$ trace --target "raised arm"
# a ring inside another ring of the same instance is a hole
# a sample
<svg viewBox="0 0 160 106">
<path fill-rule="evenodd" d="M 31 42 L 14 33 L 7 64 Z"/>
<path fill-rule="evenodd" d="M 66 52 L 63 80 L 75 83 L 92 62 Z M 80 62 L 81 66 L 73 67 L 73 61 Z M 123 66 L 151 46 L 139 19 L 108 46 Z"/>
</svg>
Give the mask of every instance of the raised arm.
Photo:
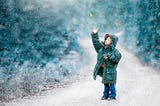
<svg viewBox="0 0 160 106">
<path fill-rule="evenodd" d="M 92 34 L 91 32 L 92 42 L 94 47 L 96 51 L 97 53 L 100 48 L 101 48 L 101 44 L 99 40 L 98 31 L 96 28 L 95 30 L 93 30 Z"/>
</svg>

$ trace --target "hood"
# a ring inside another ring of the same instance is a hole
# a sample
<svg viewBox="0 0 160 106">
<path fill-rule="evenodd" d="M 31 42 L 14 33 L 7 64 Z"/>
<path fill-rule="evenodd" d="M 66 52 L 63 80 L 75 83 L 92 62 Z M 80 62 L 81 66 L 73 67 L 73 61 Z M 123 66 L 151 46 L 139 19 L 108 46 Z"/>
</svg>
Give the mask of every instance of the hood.
<svg viewBox="0 0 160 106">
<path fill-rule="evenodd" d="M 118 41 L 118 37 L 115 35 L 109 35 L 112 36 L 112 44 L 115 48 L 116 46 Z"/>
<path fill-rule="evenodd" d="M 112 38 L 112 44 L 115 48 L 116 46 L 118 41 L 118 37 L 115 35 L 110 35 Z M 102 46 L 105 46 L 104 41 L 101 42 Z M 104 39 L 105 39 L 105 38 L 104 37 Z"/>
</svg>

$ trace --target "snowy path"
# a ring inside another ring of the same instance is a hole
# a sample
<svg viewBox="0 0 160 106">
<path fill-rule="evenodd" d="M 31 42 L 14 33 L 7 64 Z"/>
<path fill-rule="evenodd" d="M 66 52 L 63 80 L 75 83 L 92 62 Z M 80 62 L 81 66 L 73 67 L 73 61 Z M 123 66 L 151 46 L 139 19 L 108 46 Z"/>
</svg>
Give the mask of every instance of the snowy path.
<svg viewBox="0 0 160 106">
<path fill-rule="evenodd" d="M 92 77 L 92 72 L 95 62 L 96 57 L 94 56 L 96 55 L 91 43 L 90 40 L 84 40 L 83 38 L 83 42 L 82 45 L 90 55 L 92 57 L 90 65 L 87 67 L 85 71 L 87 76 L 79 81 L 76 81 L 76 82 L 69 85 L 64 88 L 60 88 L 48 91 L 45 95 L 32 97 L 32 99 L 20 99 L 18 102 L 16 101 L 11 102 L 0 106 L 159 106 L 160 104 L 159 102 L 160 98 L 160 73 L 150 67 L 142 65 L 134 55 L 128 52 L 121 47 L 120 46 L 118 47 L 121 52 L 123 57 L 118 67 L 118 72 L 117 93 L 117 99 L 116 101 L 100 100 L 103 90 L 103 86 L 99 77 L 95 82 Z M 91 45 L 87 47 L 85 45 Z"/>
</svg>

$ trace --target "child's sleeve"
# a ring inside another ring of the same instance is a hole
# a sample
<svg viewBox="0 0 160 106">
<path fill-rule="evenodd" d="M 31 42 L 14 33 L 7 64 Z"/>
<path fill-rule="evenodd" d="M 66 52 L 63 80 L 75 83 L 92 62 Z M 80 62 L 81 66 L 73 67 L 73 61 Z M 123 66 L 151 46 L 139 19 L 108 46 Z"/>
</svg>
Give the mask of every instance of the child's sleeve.
<svg viewBox="0 0 160 106">
<path fill-rule="evenodd" d="M 118 63 L 120 60 L 122 56 L 120 52 L 116 49 L 112 52 L 114 53 L 111 53 L 107 54 L 109 61 L 113 62 L 118 64 Z"/>
<path fill-rule="evenodd" d="M 92 42 L 95 49 L 97 53 L 101 47 L 101 44 L 99 40 L 98 31 L 97 33 L 93 33 L 92 31 L 91 38 L 92 36 Z"/>
</svg>

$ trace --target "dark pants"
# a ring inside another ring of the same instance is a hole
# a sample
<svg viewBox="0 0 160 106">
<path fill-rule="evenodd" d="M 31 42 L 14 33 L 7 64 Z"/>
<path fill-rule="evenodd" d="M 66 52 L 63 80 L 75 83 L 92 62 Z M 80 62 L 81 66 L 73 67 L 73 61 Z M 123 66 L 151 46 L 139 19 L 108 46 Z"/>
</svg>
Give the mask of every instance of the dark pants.
<svg viewBox="0 0 160 106">
<path fill-rule="evenodd" d="M 103 96 L 107 98 L 109 97 L 110 98 L 116 98 L 116 93 L 115 84 L 104 84 L 104 89 Z"/>
</svg>

